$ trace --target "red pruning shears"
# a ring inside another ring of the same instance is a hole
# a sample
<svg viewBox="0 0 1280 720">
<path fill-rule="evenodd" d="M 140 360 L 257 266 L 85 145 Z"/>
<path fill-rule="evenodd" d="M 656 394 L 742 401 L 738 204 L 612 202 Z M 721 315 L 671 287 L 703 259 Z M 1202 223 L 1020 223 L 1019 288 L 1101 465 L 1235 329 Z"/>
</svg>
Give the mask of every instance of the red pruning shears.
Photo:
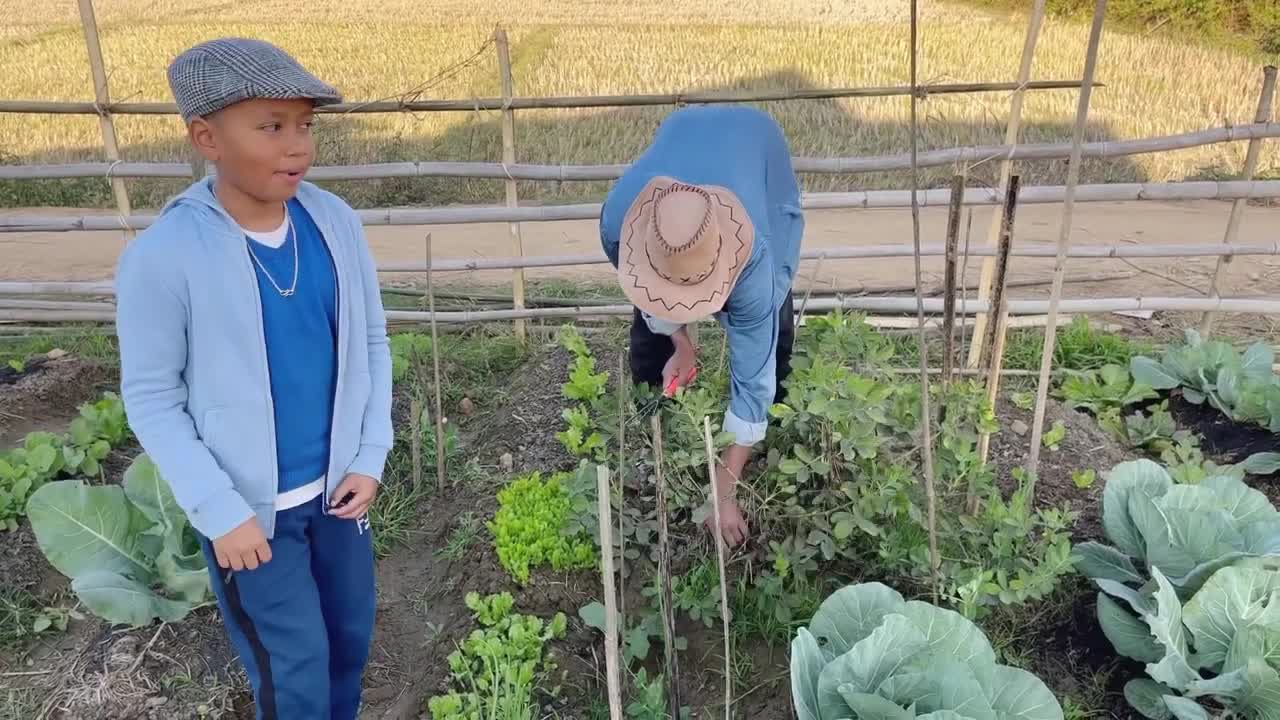
<svg viewBox="0 0 1280 720">
<path fill-rule="evenodd" d="M 673 378 L 664 391 L 664 397 L 669 398 L 674 397 L 677 390 L 681 385 L 678 378 Z M 694 382 L 698 374 L 696 366 L 694 366 L 682 385 L 688 385 Z"/>
</svg>

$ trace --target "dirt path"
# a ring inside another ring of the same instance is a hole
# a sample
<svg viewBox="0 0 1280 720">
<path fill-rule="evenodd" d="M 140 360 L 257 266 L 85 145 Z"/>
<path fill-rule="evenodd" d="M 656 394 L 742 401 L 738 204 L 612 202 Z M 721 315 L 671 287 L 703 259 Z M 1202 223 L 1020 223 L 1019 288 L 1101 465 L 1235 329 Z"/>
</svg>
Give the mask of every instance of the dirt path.
<svg viewBox="0 0 1280 720">
<path fill-rule="evenodd" d="M 1202 201 L 1181 203 L 1090 203 L 1077 206 L 1072 241 L 1078 244 L 1129 243 L 1205 243 L 1221 241 L 1230 207 L 1226 202 Z M 116 232 L 72 232 L 64 233 L 11 233 L 0 235 L 0 280 L 95 280 L 109 278 L 124 240 Z M 379 262 L 401 262 L 422 259 L 424 233 L 432 231 L 439 258 L 501 257 L 513 254 L 508 233 L 504 224 L 370 227 L 369 241 Z M 810 211 L 804 243 L 807 248 L 910 242 L 911 215 L 902 209 Z M 1067 297 L 1158 295 L 1194 296 L 1208 287 L 1215 260 L 1164 258 L 1137 262 L 1145 272 L 1119 282 L 1069 285 Z M 593 254 L 600 252 L 595 221 L 523 224 L 524 247 L 526 255 Z M 886 259 L 826 261 L 822 269 L 822 280 L 840 286 L 901 284 L 912 280 L 911 258 Z M 1232 263 L 1226 293 L 1241 296 L 1274 294 L 1280 290 L 1280 257 L 1252 257 Z M 1016 243 L 1056 243 L 1061 212 L 1060 205 L 1028 205 L 1018 210 Z M 1254 207 L 1246 211 L 1238 241 L 1248 243 L 1275 242 L 1280 224 L 1280 208 Z M 608 281 L 608 265 L 574 268 L 527 270 L 529 279 L 553 278 Z M 1048 278 L 1053 266 L 1053 258 L 1014 258 L 1010 279 Z M 508 271 L 448 273 L 439 282 L 457 284 L 497 284 L 510 281 Z M 927 243 L 941 242 L 945 229 L 945 208 L 927 208 L 922 211 L 922 240 Z M 1135 271 L 1122 261 L 1081 259 L 1069 263 L 1069 274 Z M 977 208 L 973 213 L 971 244 L 975 247 L 985 243 L 991 208 Z M 939 278 L 941 259 L 926 259 L 925 268 L 933 280 Z M 1019 288 L 1013 297 L 1046 296 L 1045 288 Z M 980 259 L 970 261 L 967 282 L 976 283 Z M 5 210 L 5 214 L 53 212 Z M 398 273 L 388 281 L 413 279 Z M 811 272 L 811 262 L 801 271 Z"/>
</svg>

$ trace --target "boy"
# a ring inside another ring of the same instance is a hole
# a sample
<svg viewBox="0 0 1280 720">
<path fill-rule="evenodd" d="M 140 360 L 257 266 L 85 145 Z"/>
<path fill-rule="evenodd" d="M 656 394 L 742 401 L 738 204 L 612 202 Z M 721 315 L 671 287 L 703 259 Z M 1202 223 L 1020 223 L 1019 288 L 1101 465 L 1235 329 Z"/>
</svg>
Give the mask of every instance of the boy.
<svg viewBox="0 0 1280 720">
<path fill-rule="evenodd" d="M 392 444 L 390 355 L 376 272 L 357 214 L 339 198 L 301 180 L 313 161 L 313 107 L 340 101 L 340 95 L 275 46 L 250 39 L 219 39 L 190 48 L 171 63 L 167 76 L 193 145 L 216 169 L 216 178 L 199 179 L 164 208 L 156 222 L 125 249 L 116 272 L 123 401 L 132 427 L 201 537 L 213 587 L 229 635 L 252 683 L 258 718 L 353 720 L 358 712 L 362 677 L 373 630 L 375 602 L 371 535 L 366 517 Z"/>
<path fill-rule="evenodd" d="M 635 307 L 630 337 L 631 369 L 636 381 L 658 386 L 669 396 L 696 376 L 696 352 L 685 324 L 714 315 L 725 329 L 729 353 L 729 397 L 723 427 L 737 438 L 721 455 L 717 477 L 722 537 L 732 546 L 746 541 L 749 529 L 736 498 L 736 485 L 757 443 L 765 437 L 768 407 L 782 397 L 782 385 L 789 373 L 794 334 L 791 286 L 798 263 L 804 225 L 799 189 L 786 139 L 773 118 L 760 111 L 737 105 L 681 108 L 660 124 L 653 142 L 616 182 L 604 202 L 600 222 L 602 247 L 615 267 L 622 289 Z"/>
</svg>

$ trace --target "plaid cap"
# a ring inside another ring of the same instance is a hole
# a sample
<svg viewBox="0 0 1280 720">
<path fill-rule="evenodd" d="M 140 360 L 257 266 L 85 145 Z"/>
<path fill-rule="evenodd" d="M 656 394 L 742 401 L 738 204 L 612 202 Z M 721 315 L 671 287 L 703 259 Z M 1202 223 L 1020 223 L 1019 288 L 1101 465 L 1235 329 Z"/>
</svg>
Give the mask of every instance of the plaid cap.
<svg viewBox="0 0 1280 720">
<path fill-rule="evenodd" d="M 290 99 L 311 99 L 317 106 L 342 102 L 337 90 L 309 73 L 293 58 L 276 46 L 260 40 L 240 38 L 222 38 L 199 44 L 182 53 L 169 64 L 167 73 L 169 84 L 184 122 L 208 115 L 240 101 L 255 98 Z"/>
</svg>

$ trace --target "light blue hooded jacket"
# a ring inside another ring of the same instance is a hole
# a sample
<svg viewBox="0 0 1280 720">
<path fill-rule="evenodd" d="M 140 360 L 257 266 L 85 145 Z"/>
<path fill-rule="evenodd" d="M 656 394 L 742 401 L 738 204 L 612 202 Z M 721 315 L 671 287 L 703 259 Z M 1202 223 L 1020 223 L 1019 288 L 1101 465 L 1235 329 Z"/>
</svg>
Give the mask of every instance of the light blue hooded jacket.
<svg viewBox="0 0 1280 720">
<path fill-rule="evenodd" d="M 196 529 L 207 538 L 218 538 L 255 515 L 268 538 L 274 535 L 278 475 L 275 425 L 259 290 L 243 232 L 213 195 L 211 179 L 201 179 L 165 206 L 154 223 L 127 246 L 116 269 L 117 325 L 121 357 L 122 395 L 130 425 Z M 391 421 L 391 358 L 376 271 L 358 215 L 338 197 L 304 181 L 296 196 L 323 234 L 334 263 L 338 288 L 337 375 L 325 496 L 332 494 L 348 472 L 380 478 L 394 437 Z"/>
</svg>

